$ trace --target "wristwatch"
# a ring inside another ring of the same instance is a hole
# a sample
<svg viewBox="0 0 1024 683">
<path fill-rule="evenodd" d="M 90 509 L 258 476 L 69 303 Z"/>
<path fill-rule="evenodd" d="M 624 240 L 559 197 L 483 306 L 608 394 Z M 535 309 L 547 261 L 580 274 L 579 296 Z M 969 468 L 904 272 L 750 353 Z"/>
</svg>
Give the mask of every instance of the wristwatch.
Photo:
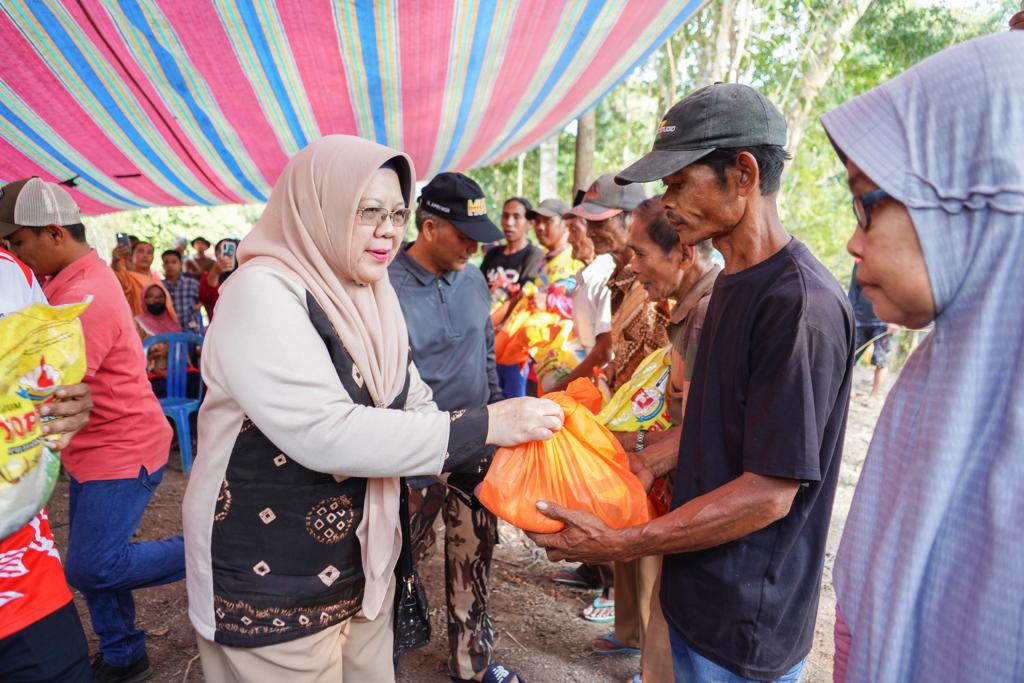
<svg viewBox="0 0 1024 683">
<path fill-rule="evenodd" d="M 634 448 L 634 452 L 639 452 L 643 450 L 645 446 L 645 441 L 646 431 L 642 430 L 636 433 L 636 439 Z"/>
</svg>

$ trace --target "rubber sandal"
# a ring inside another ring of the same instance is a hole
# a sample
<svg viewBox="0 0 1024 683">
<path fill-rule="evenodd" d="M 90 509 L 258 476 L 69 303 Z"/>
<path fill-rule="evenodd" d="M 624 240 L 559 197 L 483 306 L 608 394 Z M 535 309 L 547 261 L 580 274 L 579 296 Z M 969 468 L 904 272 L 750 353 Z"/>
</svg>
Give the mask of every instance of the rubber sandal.
<svg viewBox="0 0 1024 683">
<path fill-rule="evenodd" d="M 483 670 L 483 677 L 480 683 L 511 683 L 516 680 L 519 683 L 526 683 L 526 681 L 521 675 L 514 671 L 508 669 L 504 666 L 500 664 L 492 664 Z M 450 679 L 456 683 L 479 683 L 474 679 L 461 679 L 453 677 Z"/>
<path fill-rule="evenodd" d="M 613 656 L 636 655 L 640 655 L 640 649 L 627 646 L 623 643 L 615 638 L 613 632 L 609 632 L 597 639 L 612 645 L 612 648 L 604 648 L 592 647 L 592 651 L 596 654 L 603 656 Z"/>
<path fill-rule="evenodd" d="M 614 610 L 615 604 L 614 600 L 607 600 L 601 596 L 597 596 L 582 612 L 582 616 L 585 620 L 596 623 L 607 623 L 615 621 Z"/>
<path fill-rule="evenodd" d="M 560 569 L 552 575 L 551 579 L 554 583 L 575 588 L 588 589 L 598 589 L 601 585 L 589 581 L 580 573 L 578 567 L 569 567 Z"/>
</svg>

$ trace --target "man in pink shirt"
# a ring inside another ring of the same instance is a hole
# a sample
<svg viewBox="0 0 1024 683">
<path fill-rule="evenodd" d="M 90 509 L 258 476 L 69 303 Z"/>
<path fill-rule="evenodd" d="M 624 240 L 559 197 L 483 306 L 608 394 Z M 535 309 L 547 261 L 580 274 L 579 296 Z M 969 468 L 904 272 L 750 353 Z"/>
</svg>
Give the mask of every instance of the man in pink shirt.
<svg viewBox="0 0 1024 683">
<path fill-rule="evenodd" d="M 81 301 L 90 295 L 94 298 L 80 319 L 85 332 L 87 364 L 85 383 L 91 388 L 94 405 L 89 423 L 75 437 L 61 457 L 70 479 L 69 515 L 70 529 L 65 572 L 69 582 L 85 596 L 94 629 L 100 640 L 100 653 L 92 665 L 96 681 L 141 681 L 153 674 L 146 655 L 143 631 L 135 628 L 132 589 L 166 584 L 184 578 L 183 537 L 177 536 L 159 541 L 131 542 L 150 498 L 162 478 L 167 459 L 172 432 L 147 379 L 144 354 L 121 288 L 113 273 L 87 243 L 77 207 L 69 194 L 57 185 L 34 178 L 7 184 L 2 193 L 15 203 L 13 223 L 19 227 L 7 237 L 13 250 L 44 282 L 43 291 L 52 306 Z"/>
</svg>

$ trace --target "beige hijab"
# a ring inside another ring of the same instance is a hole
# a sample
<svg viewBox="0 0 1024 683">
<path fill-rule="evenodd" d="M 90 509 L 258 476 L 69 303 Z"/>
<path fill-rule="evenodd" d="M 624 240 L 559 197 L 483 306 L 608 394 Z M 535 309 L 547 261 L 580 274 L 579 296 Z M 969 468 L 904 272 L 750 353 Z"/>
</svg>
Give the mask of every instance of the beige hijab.
<svg viewBox="0 0 1024 683">
<path fill-rule="evenodd" d="M 411 158 L 397 151 L 354 136 L 332 135 L 318 139 L 290 160 L 276 183 L 263 214 L 238 249 L 240 269 L 257 265 L 270 267 L 301 283 L 326 313 L 335 330 L 365 380 L 369 392 L 378 408 L 388 406 L 403 389 L 409 356 L 408 335 L 400 304 L 387 276 L 374 283 L 357 282 L 354 268 L 360 254 L 353 251 L 351 242 L 358 203 L 373 173 L 390 160 L 398 170 L 407 206 L 411 201 L 414 174 Z M 363 519 L 357 531 L 362 547 L 363 568 L 366 580 L 362 611 L 372 620 L 380 612 L 402 542 L 399 521 L 399 479 L 368 479 Z M 404 237 L 404 230 L 396 230 L 389 262 L 393 259 Z"/>
</svg>

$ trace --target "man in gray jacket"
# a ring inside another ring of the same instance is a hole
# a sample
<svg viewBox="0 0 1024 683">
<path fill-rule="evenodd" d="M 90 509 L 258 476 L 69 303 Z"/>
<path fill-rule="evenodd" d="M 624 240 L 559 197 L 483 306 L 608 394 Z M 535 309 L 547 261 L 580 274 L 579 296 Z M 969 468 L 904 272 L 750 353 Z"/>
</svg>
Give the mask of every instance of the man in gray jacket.
<svg viewBox="0 0 1024 683">
<path fill-rule="evenodd" d="M 487 217 L 484 195 L 478 184 L 463 174 L 443 172 L 434 178 L 422 191 L 416 211 L 417 240 L 401 250 L 389 268 L 391 282 L 398 295 L 408 327 L 413 358 L 420 373 L 433 390 L 434 399 L 441 410 L 456 411 L 480 407 L 501 399 L 495 366 L 494 332 L 489 313 L 491 293 L 480 270 L 468 262 L 481 244 L 501 240 L 502 233 Z M 440 512 L 444 510 L 446 586 L 449 646 L 449 673 L 457 680 L 478 679 L 486 670 L 502 668 L 492 663 L 493 625 L 487 611 L 489 570 L 496 538 L 496 518 L 472 498 L 472 488 L 482 479 L 491 451 L 482 452 L 479 478 L 452 478 L 445 484 L 431 477 L 409 480 L 413 555 L 422 561 L 434 547 L 433 523 Z"/>
</svg>

